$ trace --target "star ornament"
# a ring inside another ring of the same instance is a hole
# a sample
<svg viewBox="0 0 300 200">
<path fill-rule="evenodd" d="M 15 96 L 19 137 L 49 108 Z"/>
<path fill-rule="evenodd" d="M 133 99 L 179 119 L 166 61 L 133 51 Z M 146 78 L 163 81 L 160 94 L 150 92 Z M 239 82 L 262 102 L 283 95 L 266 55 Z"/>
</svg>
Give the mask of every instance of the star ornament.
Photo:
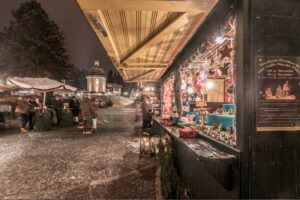
<svg viewBox="0 0 300 200">
<path fill-rule="evenodd" d="M 221 55 L 221 59 L 225 58 L 226 57 L 230 58 L 231 57 L 231 53 L 233 50 L 233 48 L 231 48 L 227 45 L 221 50 L 219 50 L 219 52 Z"/>
</svg>

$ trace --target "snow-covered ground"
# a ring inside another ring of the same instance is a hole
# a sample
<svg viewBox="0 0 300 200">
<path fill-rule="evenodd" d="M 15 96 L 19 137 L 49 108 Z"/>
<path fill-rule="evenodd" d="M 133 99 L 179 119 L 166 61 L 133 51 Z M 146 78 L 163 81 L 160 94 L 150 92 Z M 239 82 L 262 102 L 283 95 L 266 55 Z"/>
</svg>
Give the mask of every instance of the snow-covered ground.
<svg viewBox="0 0 300 200">
<path fill-rule="evenodd" d="M 130 105 L 134 103 L 134 100 L 126 97 L 116 95 L 113 95 L 109 96 L 109 97 L 112 102 L 113 102 L 113 106 L 116 107 L 122 107 Z"/>
</svg>

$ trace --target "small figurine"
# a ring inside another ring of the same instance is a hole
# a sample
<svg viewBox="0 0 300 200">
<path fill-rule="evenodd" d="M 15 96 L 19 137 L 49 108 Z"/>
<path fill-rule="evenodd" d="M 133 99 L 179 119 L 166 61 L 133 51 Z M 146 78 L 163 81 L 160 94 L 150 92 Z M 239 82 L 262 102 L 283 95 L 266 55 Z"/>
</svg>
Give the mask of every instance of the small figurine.
<svg viewBox="0 0 300 200">
<path fill-rule="evenodd" d="M 214 122 L 213 129 L 216 130 L 217 130 L 219 125 L 215 123 Z"/>
<path fill-rule="evenodd" d="M 271 88 L 268 88 L 265 93 L 266 97 L 266 99 L 269 99 L 273 96 Z"/>
<path fill-rule="evenodd" d="M 216 110 L 217 115 L 218 114 L 223 114 L 224 112 L 222 105 Z"/>
<path fill-rule="evenodd" d="M 282 93 L 283 91 L 283 96 L 288 96 L 290 91 L 289 83 L 287 80 L 283 85 L 283 89 Z"/>
<path fill-rule="evenodd" d="M 220 134 L 221 133 L 222 127 L 222 123 L 220 123 L 217 128 L 217 130 Z"/>
<path fill-rule="evenodd" d="M 279 84 L 276 90 L 276 97 L 278 98 L 282 98 L 283 97 L 283 93 L 282 88 Z"/>
</svg>

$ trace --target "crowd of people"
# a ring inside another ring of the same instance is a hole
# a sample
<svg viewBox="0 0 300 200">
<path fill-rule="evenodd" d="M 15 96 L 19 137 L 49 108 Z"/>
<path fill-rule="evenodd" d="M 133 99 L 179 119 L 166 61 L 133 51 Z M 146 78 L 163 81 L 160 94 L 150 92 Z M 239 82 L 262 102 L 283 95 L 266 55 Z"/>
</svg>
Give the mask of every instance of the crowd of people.
<svg viewBox="0 0 300 200">
<path fill-rule="evenodd" d="M 62 112 L 68 110 L 69 113 L 72 114 L 72 118 L 73 124 L 78 126 L 79 128 L 83 129 L 83 134 L 90 134 L 96 132 L 97 126 L 97 115 L 96 111 L 100 108 L 101 102 L 95 99 L 88 96 L 84 96 L 81 100 L 77 99 L 74 95 L 69 101 L 64 101 L 63 97 L 57 96 L 53 96 L 51 102 L 52 103 L 47 103 L 47 108 L 45 108 L 38 97 L 18 97 L 14 110 L 17 116 L 20 121 L 20 129 L 21 133 L 26 133 L 31 130 L 33 130 L 38 112 L 47 112 L 51 113 L 51 120 L 53 126 L 60 126 L 62 118 Z M 142 115 L 143 125 L 142 129 L 145 131 L 151 127 L 151 123 L 152 115 L 149 111 L 149 100 L 146 96 L 142 96 L 141 101 Z"/>
<path fill-rule="evenodd" d="M 19 116 L 21 120 L 21 132 L 24 133 L 28 132 L 28 130 L 26 128 L 27 122 L 29 125 L 29 130 L 32 130 L 33 128 L 33 121 L 35 114 L 36 110 L 41 109 L 41 106 L 38 98 L 31 97 L 29 98 L 19 97 L 17 101 L 15 112 L 20 115 Z"/>
<path fill-rule="evenodd" d="M 97 125 L 97 117 L 96 112 L 99 107 L 99 101 L 97 102 L 96 100 L 89 97 L 85 97 L 80 101 L 74 96 L 70 99 L 66 107 L 63 100 L 60 96 L 55 96 L 51 104 L 53 105 L 48 106 L 48 110 L 51 111 L 52 125 L 59 126 L 62 119 L 62 114 L 61 114 L 64 109 L 69 109 L 72 114 L 72 118 L 74 125 L 81 123 L 84 127 L 83 134 L 90 134 L 96 131 Z M 36 113 L 44 110 L 43 106 L 40 102 L 38 98 L 34 97 L 30 97 L 26 98 L 22 97 L 18 97 L 15 112 L 18 116 L 21 122 L 21 133 L 25 133 L 34 128 L 34 125 Z M 26 128 L 28 124 L 28 129 Z"/>
</svg>

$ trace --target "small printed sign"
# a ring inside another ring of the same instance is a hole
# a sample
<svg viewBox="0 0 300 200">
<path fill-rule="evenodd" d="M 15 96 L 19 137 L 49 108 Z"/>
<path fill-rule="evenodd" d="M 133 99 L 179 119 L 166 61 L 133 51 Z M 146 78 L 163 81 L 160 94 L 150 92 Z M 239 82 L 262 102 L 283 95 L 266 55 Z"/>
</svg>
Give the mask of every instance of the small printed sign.
<svg viewBox="0 0 300 200">
<path fill-rule="evenodd" d="M 257 100 L 257 109 L 256 113 L 257 117 L 257 131 L 261 132 L 268 131 L 300 131 L 300 57 L 290 57 L 256 56 L 256 78 Z"/>
</svg>

